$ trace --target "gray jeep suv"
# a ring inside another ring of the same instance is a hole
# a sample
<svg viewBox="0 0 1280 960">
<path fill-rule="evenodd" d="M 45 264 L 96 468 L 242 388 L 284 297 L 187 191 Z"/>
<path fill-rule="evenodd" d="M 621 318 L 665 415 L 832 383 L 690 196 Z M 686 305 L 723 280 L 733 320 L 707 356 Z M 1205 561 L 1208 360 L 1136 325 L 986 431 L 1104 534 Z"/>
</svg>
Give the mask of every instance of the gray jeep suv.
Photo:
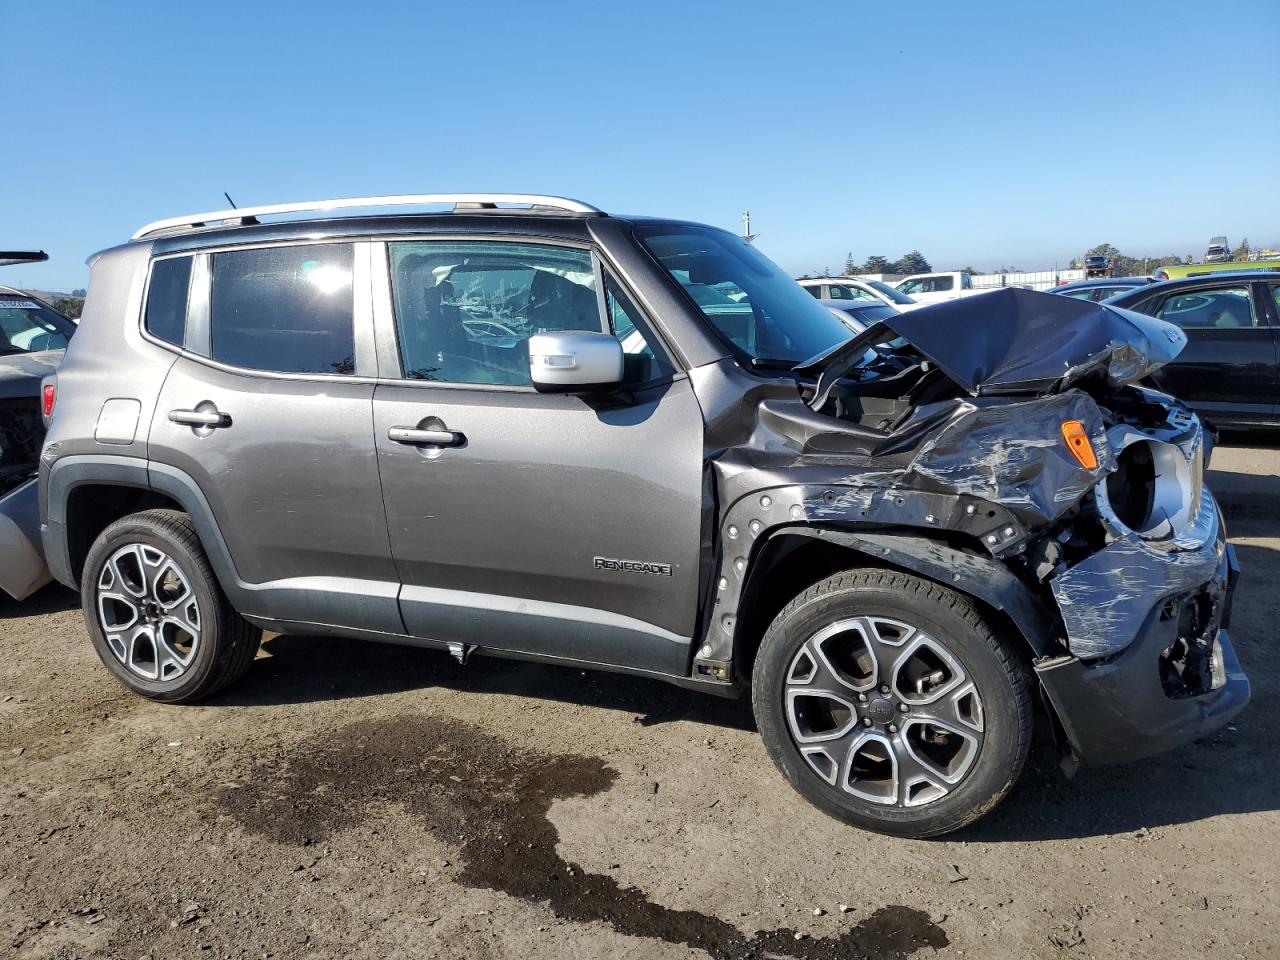
<svg viewBox="0 0 1280 960">
<path fill-rule="evenodd" d="M 821 809 L 863 827 L 913 837 L 952 831 L 989 811 L 1018 778 L 1038 711 L 1069 758 L 1098 763 L 1150 755 L 1222 726 L 1250 695 L 1226 632 L 1236 568 L 1214 500 L 1201 482 L 1209 445 L 1196 417 L 1170 397 L 1131 385 L 1184 345 L 1175 326 L 1101 305 L 1012 289 L 887 318 L 857 335 L 740 237 L 698 224 L 607 214 L 572 200 L 514 195 L 425 195 L 232 210 L 160 222 L 95 257 L 83 320 L 53 383 L 55 399 L 40 467 L 44 549 L 54 577 L 80 590 L 88 629 L 103 664 L 130 690 L 170 704 L 203 698 L 245 673 L 264 631 L 363 638 L 547 661 L 645 675 L 721 695 L 749 694 L 762 737 L 783 776 Z M 420 212 L 349 215 L 335 211 L 399 206 Z"/>
</svg>

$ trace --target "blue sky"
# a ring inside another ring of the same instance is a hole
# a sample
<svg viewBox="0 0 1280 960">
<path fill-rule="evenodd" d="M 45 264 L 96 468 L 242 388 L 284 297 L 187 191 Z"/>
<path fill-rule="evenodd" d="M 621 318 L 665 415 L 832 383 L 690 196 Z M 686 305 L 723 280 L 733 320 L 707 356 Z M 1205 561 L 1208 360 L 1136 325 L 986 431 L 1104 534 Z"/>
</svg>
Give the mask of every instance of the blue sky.
<svg viewBox="0 0 1280 960">
<path fill-rule="evenodd" d="M 45 248 L 49 264 L 5 269 L 0 280 L 43 289 L 68 289 L 86 284 L 85 257 L 155 218 L 221 208 L 224 189 L 240 204 L 406 192 L 491 190 L 560 193 L 613 211 L 670 215 L 740 229 L 742 210 L 750 207 L 762 250 L 793 272 L 842 266 L 845 254 L 898 256 L 917 247 L 939 267 L 1050 267 L 1101 241 L 1133 254 L 1202 253 L 1210 234 L 1280 246 L 1280 2 L 974 3 L 558 3 L 307 2 L 0 2 L 6 146 L 0 150 L 0 248 Z"/>
</svg>

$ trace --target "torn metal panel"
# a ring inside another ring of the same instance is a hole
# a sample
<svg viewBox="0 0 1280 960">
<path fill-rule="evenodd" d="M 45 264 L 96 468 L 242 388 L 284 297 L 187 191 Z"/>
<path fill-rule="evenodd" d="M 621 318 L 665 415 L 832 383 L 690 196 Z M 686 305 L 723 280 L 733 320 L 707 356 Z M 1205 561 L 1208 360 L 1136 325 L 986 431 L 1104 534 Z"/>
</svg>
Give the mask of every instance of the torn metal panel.
<svg viewBox="0 0 1280 960">
<path fill-rule="evenodd" d="M 1066 297 L 1012 288 L 947 302 L 885 319 L 886 325 L 941 368 L 973 395 L 1006 395 L 1012 393 L 1060 391 L 1091 375 L 1099 375 L 1108 387 L 1117 388 L 1136 381 L 1174 359 L 1186 344 L 1186 335 L 1174 325 L 1119 308 Z"/>
<path fill-rule="evenodd" d="M 1086 394 L 1073 391 L 1043 398 L 978 406 L 968 402 L 957 402 L 955 414 L 948 424 L 924 441 L 896 485 L 951 492 L 1001 504 L 1031 524 L 1053 522 L 1091 490 L 1112 467 L 1104 421 L 1096 403 Z M 1072 456 L 1062 439 L 1061 424 L 1069 419 L 1083 422 L 1099 461 L 1096 469 L 1086 469 Z"/>
</svg>

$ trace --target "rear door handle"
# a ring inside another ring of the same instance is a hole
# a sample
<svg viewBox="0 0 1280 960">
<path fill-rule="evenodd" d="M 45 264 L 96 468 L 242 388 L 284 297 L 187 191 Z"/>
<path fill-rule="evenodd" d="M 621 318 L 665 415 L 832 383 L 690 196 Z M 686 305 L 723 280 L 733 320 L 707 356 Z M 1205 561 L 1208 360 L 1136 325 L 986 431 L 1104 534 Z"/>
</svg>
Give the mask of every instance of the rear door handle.
<svg viewBox="0 0 1280 960">
<path fill-rule="evenodd" d="M 216 428 L 230 425 L 230 417 L 226 414 L 216 410 L 209 411 L 186 409 L 176 409 L 169 412 L 168 419 L 172 422 L 195 427 Z"/>
<path fill-rule="evenodd" d="M 393 426 L 388 429 L 388 439 L 398 443 L 412 445 L 461 446 L 465 441 L 464 435 L 455 431 L 422 429 L 400 426 Z"/>
</svg>

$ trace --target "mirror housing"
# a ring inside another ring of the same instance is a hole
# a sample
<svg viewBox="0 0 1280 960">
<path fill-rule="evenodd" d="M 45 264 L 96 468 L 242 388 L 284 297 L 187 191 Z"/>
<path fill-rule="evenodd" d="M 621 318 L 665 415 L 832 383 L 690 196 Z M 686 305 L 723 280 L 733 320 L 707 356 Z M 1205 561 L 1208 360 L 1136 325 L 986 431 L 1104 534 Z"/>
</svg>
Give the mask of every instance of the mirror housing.
<svg viewBox="0 0 1280 960">
<path fill-rule="evenodd" d="M 530 335 L 528 342 L 529 366 L 532 383 L 539 392 L 582 393 L 598 393 L 613 390 L 622 382 L 624 359 L 622 347 L 618 339 L 610 334 L 582 331 L 562 331 Z"/>
</svg>

